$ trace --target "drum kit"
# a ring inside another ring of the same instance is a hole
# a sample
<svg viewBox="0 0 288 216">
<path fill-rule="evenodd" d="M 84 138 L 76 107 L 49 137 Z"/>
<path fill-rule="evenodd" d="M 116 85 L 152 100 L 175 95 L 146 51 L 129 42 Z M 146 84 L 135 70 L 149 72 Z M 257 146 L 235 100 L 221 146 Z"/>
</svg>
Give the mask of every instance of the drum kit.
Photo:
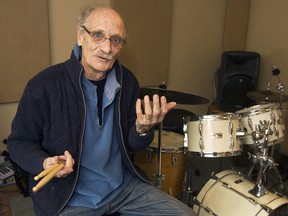
<svg viewBox="0 0 288 216">
<path fill-rule="evenodd" d="M 288 96 L 284 95 L 281 89 L 280 95 L 269 90 L 263 91 L 254 91 L 247 94 L 250 99 L 261 102 L 261 104 L 239 110 L 234 113 L 225 113 L 197 116 L 183 116 L 183 134 L 163 130 L 162 123 L 155 132 L 155 137 L 152 143 L 145 152 L 135 153 L 133 162 L 140 167 L 158 188 L 179 199 L 183 194 L 192 192 L 191 187 L 186 184 L 187 179 L 186 166 L 186 159 L 192 156 L 207 158 L 218 158 L 240 156 L 243 151 L 243 146 L 253 147 L 253 153 L 249 157 L 252 165 L 247 175 L 233 169 L 221 171 L 215 175 L 211 174 L 211 179 L 204 185 L 199 193 L 193 195 L 192 207 L 197 215 L 230 215 L 242 215 L 288 215 L 288 205 L 287 192 L 273 157 L 274 145 L 284 142 L 285 126 L 282 113 L 282 103 L 288 101 Z M 150 97 L 155 94 L 166 96 L 167 101 L 174 101 L 180 104 L 206 104 L 210 100 L 194 95 L 168 90 L 164 88 L 147 87 L 140 89 L 140 96 L 149 95 Z M 282 191 L 272 192 L 266 188 L 267 180 L 270 174 L 270 170 L 274 170 L 279 180 Z M 257 172 L 257 180 L 253 181 L 250 174 Z M 272 148 L 271 154 L 268 151 Z"/>
</svg>

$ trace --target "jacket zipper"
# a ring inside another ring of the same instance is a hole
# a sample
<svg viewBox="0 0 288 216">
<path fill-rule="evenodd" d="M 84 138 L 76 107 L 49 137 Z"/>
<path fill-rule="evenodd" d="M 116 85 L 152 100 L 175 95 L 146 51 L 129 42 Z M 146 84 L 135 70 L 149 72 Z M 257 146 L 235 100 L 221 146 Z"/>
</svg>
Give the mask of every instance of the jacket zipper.
<svg viewBox="0 0 288 216">
<path fill-rule="evenodd" d="M 120 100 L 122 93 L 122 86 L 123 80 L 122 82 L 123 77 L 122 68 L 120 64 L 121 63 L 118 63 L 119 65 L 121 77 L 120 81 L 121 83 L 121 88 L 120 93 L 118 99 L 118 111 L 119 115 L 118 119 L 118 123 L 120 130 L 121 139 L 121 143 L 125 151 L 124 150 L 127 159 L 134 171 L 140 179 L 150 184 L 152 184 L 152 183 L 142 177 L 135 168 L 127 152 L 127 150 L 125 146 L 123 136 L 122 127 L 120 121 L 121 123 L 121 113 L 120 104 Z"/>
<path fill-rule="evenodd" d="M 83 91 L 81 84 L 81 79 L 83 71 L 83 67 L 80 72 L 78 83 L 81 91 L 83 101 L 84 109 L 82 125 L 81 136 L 80 135 L 79 150 L 79 156 L 77 170 L 77 174 L 74 183 L 73 187 L 69 196 L 65 203 L 63 205 L 57 213 L 57 215 L 60 214 L 60 213 L 67 204 L 70 199 L 71 198 L 76 187 L 77 182 L 79 175 L 80 167 L 80 163 L 82 155 L 82 147 L 83 143 L 84 131 L 86 119 L 86 108 L 85 99 Z"/>
</svg>

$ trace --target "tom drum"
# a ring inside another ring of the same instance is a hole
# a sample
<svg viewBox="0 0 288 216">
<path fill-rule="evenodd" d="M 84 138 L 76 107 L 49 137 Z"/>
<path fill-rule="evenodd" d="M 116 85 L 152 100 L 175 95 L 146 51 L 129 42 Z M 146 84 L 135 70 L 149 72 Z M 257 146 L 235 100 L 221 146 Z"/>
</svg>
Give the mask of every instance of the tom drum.
<svg viewBox="0 0 288 216">
<path fill-rule="evenodd" d="M 232 113 L 224 113 L 220 114 L 199 116 L 197 118 L 193 117 L 187 121 L 187 130 L 188 150 L 188 154 L 190 155 L 206 157 L 226 157 L 240 155 L 242 151 L 241 146 L 242 142 L 240 138 L 244 135 L 240 128 L 241 123 L 239 119 L 239 115 Z"/>
<path fill-rule="evenodd" d="M 165 192 L 177 198 L 181 196 L 182 190 L 182 183 L 184 179 L 185 169 L 186 162 L 185 164 L 184 148 L 183 144 L 184 136 L 173 132 L 166 131 L 162 131 L 161 136 L 161 165 L 162 185 L 161 189 Z M 156 130 L 154 139 L 147 150 L 145 151 L 134 153 L 133 162 L 144 171 L 152 182 L 156 183 L 156 176 L 158 173 L 158 151 L 159 153 L 158 145 L 158 137 L 160 131 Z"/>
<path fill-rule="evenodd" d="M 240 110 L 236 111 L 241 117 L 241 122 L 243 127 L 246 132 L 243 140 L 243 144 L 249 145 L 253 145 L 254 143 L 252 132 L 256 131 L 257 128 L 260 123 L 264 124 L 266 122 L 270 122 L 270 130 L 272 133 L 268 135 L 268 145 L 270 146 L 278 143 L 283 141 L 284 137 L 284 131 L 285 127 L 282 119 L 282 115 L 281 111 L 277 105 L 269 103 L 269 104 L 257 105 Z M 263 143 L 264 141 L 264 137 L 258 142 Z"/>
</svg>

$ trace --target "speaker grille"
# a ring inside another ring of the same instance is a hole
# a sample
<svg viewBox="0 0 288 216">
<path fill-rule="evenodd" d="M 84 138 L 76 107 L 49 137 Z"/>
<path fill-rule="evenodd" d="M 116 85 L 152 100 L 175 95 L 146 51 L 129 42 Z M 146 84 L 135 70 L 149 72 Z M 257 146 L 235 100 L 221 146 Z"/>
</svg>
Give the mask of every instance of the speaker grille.
<svg viewBox="0 0 288 216">
<path fill-rule="evenodd" d="M 220 107 L 222 111 L 233 112 L 240 109 L 250 106 L 254 105 L 254 101 L 253 101 L 247 97 L 247 93 L 250 91 L 256 90 L 258 86 L 258 78 L 260 62 L 260 56 L 257 52 L 241 51 L 227 51 L 222 54 L 222 60 L 220 68 L 217 72 L 217 75 L 215 80 L 216 84 L 216 96 L 215 100 L 216 104 Z"/>
</svg>

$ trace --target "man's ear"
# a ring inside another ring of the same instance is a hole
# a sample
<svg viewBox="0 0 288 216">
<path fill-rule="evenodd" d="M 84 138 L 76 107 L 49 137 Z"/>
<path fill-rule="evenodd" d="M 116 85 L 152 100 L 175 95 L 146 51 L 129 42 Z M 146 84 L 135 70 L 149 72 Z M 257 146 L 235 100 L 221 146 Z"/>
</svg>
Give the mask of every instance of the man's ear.
<svg viewBox="0 0 288 216">
<path fill-rule="evenodd" d="M 82 46 L 83 38 L 83 33 L 80 28 L 79 26 L 77 29 L 77 42 L 78 46 Z"/>
</svg>

